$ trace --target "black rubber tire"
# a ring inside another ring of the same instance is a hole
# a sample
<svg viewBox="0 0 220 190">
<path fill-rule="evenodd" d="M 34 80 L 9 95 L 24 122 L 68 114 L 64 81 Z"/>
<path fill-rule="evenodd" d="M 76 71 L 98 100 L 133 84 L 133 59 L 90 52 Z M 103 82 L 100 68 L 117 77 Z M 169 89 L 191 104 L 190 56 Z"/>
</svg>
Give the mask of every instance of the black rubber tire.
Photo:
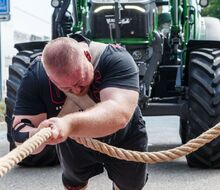
<svg viewBox="0 0 220 190">
<path fill-rule="evenodd" d="M 15 148 L 16 146 L 13 139 L 11 134 L 12 122 L 13 110 L 15 106 L 16 98 L 16 94 L 22 79 L 27 68 L 30 64 L 40 53 L 38 50 L 37 52 L 31 51 L 21 51 L 17 53 L 17 55 L 13 57 L 12 62 L 12 63 L 9 67 L 9 77 L 6 83 L 7 89 L 7 94 L 5 99 L 6 109 L 6 115 L 5 120 L 7 124 L 7 138 L 9 142 L 10 146 L 9 149 L 11 150 Z M 58 160 L 55 148 L 56 147 L 48 146 L 40 153 L 36 155 L 33 155 L 29 156 L 25 159 L 19 163 L 19 165 L 26 166 L 42 166 L 55 165 L 59 163 Z"/>
<path fill-rule="evenodd" d="M 220 49 L 207 49 L 203 48 L 194 51 L 190 54 L 189 71 L 189 118 L 187 131 L 186 136 L 187 141 L 191 139 L 195 138 L 204 132 L 212 127 L 220 121 Z M 187 156 L 186 157 L 189 167 L 208 168 L 220 168 L 220 137 L 207 144 L 197 151 Z"/>
<path fill-rule="evenodd" d="M 9 77 L 7 81 L 6 82 L 7 90 L 6 99 L 5 97 L 6 111 L 6 115 L 5 120 L 7 124 L 8 129 L 7 133 L 7 137 L 10 144 L 10 150 L 15 147 L 13 140 L 11 136 L 11 129 L 13 110 L 15 105 L 16 97 L 16 93 L 19 86 L 22 78 L 25 72 L 31 61 L 30 58 L 33 53 L 32 51 L 22 51 L 17 54 L 17 55 L 13 57 L 12 62 L 12 63 L 9 67 Z"/>
<path fill-rule="evenodd" d="M 179 134 L 183 145 L 184 144 L 187 142 L 187 128 L 188 130 L 187 120 L 180 118 L 180 121 Z"/>
</svg>

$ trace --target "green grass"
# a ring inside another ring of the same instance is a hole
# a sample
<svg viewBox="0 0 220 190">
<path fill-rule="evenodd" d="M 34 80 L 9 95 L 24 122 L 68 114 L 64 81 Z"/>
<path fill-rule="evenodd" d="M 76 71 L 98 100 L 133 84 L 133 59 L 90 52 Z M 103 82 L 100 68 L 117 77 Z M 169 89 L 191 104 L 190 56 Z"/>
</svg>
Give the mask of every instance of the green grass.
<svg viewBox="0 0 220 190">
<path fill-rule="evenodd" d="M 0 101 L 0 122 L 4 121 L 5 119 L 5 102 L 4 101 Z"/>
</svg>

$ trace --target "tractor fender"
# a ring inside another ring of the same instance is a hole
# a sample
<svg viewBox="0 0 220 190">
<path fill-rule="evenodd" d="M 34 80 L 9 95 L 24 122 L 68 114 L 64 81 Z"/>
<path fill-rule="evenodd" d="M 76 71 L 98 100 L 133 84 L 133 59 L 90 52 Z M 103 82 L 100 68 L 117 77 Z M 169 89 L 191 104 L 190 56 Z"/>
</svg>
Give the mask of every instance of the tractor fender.
<svg viewBox="0 0 220 190">
<path fill-rule="evenodd" d="M 212 48 L 210 49 L 215 48 L 216 48 L 220 49 L 220 38 L 218 42 L 218 40 L 190 40 L 187 45 L 186 54 L 185 68 L 184 75 L 184 79 L 185 77 L 184 81 L 188 81 L 188 74 L 189 60 L 189 56 L 191 52 L 197 49 L 204 48 L 209 48 L 207 49 Z M 186 85 L 188 85 L 187 83 L 189 82 L 186 82 Z"/>
<path fill-rule="evenodd" d="M 220 39 L 218 40 L 190 40 L 187 45 L 186 56 L 186 64 L 188 63 L 189 57 L 190 52 L 200 48 L 216 48 L 220 49 Z"/>
<path fill-rule="evenodd" d="M 37 41 L 33 42 L 19 43 L 18 43 L 13 46 L 19 51 L 19 52 L 25 50 L 31 50 L 31 51 L 35 50 L 39 50 L 43 51 L 42 50 L 47 43 L 47 41 Z"/>
</svg>

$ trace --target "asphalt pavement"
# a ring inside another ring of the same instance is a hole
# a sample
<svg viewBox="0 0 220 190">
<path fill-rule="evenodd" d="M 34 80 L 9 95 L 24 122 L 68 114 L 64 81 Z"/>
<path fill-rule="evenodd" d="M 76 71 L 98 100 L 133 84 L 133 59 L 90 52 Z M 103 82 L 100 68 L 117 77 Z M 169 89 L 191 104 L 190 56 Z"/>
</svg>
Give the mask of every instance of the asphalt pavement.
<svg viewBox="0 0 220 190">
<path fill-rule="evenodd" d="M 174 161 L 163 163 L 149 165 L 149 180 L 143 190 L 216 190 L 220 190 L 220 170 L 202 169 L 193 169 L 188 167 L 185 158 L 181 158 Z M 23 168 L 17 166 L 0 179 L 0 190 L 63 190 L 61 180 L 61 171 L 59 166 L 55 167 L 35 168 Z M 170 117 L 147 117 L 146 119 L 147 129 L 149 137 L 149 151 L 158 151 L 173 148 L 181 144 L 178 132 L 179 128 L 179 118 L 174 116 Z M 111 182 L 107 177 L 106 172 L 89 180 L 88 190 L 111 190 Z M 5 127 L 0 127 L 0 157 L 4 155 L 8 152 L 8 145 L 6 139 L 6 134 Z"/>
</svg>

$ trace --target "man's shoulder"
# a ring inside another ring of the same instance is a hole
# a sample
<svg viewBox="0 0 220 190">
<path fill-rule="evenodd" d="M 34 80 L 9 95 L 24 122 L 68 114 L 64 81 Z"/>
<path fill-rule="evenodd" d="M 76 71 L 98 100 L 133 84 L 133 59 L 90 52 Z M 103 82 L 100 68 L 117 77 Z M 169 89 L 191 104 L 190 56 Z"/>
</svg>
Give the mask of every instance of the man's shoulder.
<svg viewBox="0 0 220 190">
<path fill-rule="evenodd" d="M 111 66 L 109 67 L 116 66 L 120 66 L 123 61 L 124 63 L 124 60 L 130 60 L 130 55 L 125 48 L 119 45 L 115 44 L 109 44 L 106 48 L 102 55 L 100 59 L 100 64 L 101 68 L 102 66 L 106 67 Z"/>
<path fill-rule="evenodd" d="M 123 47 L 119 45 L 115 44 L 108 44 L 105 50 L 102 55 L 102 57 L 101 57 L 103 61 L 105 61 L 117 59 L 124 56 L 126 57 L 128 53 L 126 49 Z"/>
<path fill-rule="evenodd" d="M 108 44 L 105 52 L 106 54 L 111 52 L 112 53 L 127 52 L 127 51 L 124 47 L 119 45 L 120 44 Z"/>
</svg>

